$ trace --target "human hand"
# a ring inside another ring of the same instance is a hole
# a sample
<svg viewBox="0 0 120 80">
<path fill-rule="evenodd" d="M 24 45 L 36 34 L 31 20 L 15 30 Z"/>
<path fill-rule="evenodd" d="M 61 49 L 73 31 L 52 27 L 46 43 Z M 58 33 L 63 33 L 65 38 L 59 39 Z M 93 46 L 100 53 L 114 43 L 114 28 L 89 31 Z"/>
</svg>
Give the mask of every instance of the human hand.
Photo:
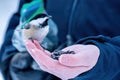
<svg viewBox="0 0 120 80">
<path fill-rule="evenodd" d="M 76 53 L 74 54 L 62 54 L 59 58 L 59 62 L 64 65 L 69 66 L 86 66 L 91 69 L 92 68 L 94 67 L 97 62 L 98 58 L 100 54 L 100 52 L 98 48 L 94 45 L 89 45 L 75 44 L 77 45 L 73 45 L 65 48 L 61 51 L 73 51 Z"/>
<path fill-rule="evenodd" d="M 72 55 L 71 53 L 71 55 L 67 54 L 69 55 L 64 54 L 60 56 L 59 60 L 55 60 L 50 57 L 50 55 L 51 53 L 43 49 L 42 48 L 37 41 L 33 41 L 35 42 L 33 44 L 32 42 L 28 40 L 29 41 L 25 41 L 25 43 L 26 47 L 30 54 L 38 64 L 39 65 L 41 69 L 54 75 L 64 80 L 65 80 L 69 79 L 74 78 L 80 74 L 89 70 L 96 64 L 99 54 L 99 49 L 96 47 L 92 45 L 89 45 L 89 47 L 86 45 L 86 48 L 85 47 L 85 45 L 75 45 L 68 47 L 62 50 L 74 50 L 76 54 Z M 95 47 L 95 49 L 93 52 L 92 49 L 93 48 L 94 49 Z M 86 58 L 85 55 L 88 56 Z M 77 48 L 77 49 L 74 48 L 78 47 Z M 85 50 L 88 49 L 90 49 L 89 50 Z M 90 61 L 91 63 L 91 64 L 89 63 Z M 88 51 L 88 53 L 87 54 L 87 51 Z M 89 54 L 90 55 L 86 55 L 88 54 Z M 79 61 L 76 60 L 81 60 Z M 72 64 L 69 63 L 71 62 Z M 82 54 L 86 54 L 84 55 Z M 78 56 L 79 54 L 79 58 Z M 70 58 L 70 62 L 69 60 Z M 81 51 L 82 50 L 84 51 Z M 96 58 L 93 58 L 94 57 Z"/>
</svg>

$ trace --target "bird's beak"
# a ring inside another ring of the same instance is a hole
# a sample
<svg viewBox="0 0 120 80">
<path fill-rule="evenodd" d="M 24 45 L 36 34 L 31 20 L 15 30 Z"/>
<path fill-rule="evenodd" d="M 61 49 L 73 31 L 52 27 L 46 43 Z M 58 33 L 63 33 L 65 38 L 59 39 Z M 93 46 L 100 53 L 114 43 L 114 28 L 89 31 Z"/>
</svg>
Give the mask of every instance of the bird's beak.
<svg viewBox="0 0 120 80">
<path fill-rule="evenodd" d="M 52 18 L 52 16 L 48 16 L 45 21 L 47 21 Z"/>
<path fill-rule="evenodd" d="M 52 18 L 52 16 L 49 16 L 45 19 L 48 20 Z"/>
<path fill-rule="evenodd" d="M 53 16 L 48 16 L 48 19 L 51 19 L 52 17 Z"/>
</svg>

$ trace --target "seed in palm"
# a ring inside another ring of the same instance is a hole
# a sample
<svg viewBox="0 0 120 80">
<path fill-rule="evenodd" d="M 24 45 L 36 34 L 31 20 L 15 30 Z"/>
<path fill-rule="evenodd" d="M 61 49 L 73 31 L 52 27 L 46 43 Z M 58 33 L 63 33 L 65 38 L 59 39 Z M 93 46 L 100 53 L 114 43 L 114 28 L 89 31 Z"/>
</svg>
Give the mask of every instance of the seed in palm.
<svg viewBox="0 0 120 80">
<path fill-rule="evenodd" d="M 69 51 L 63 51 L 59 50 L 61 51 L 56 51 L 51 54 L 51 57 L 56 60 L 58 60 L 60 56 L 60 55 L 65 54 L 76 54 L 74 53 L 76 52 L 72 51 L 67 50 Z"/>
</svg>

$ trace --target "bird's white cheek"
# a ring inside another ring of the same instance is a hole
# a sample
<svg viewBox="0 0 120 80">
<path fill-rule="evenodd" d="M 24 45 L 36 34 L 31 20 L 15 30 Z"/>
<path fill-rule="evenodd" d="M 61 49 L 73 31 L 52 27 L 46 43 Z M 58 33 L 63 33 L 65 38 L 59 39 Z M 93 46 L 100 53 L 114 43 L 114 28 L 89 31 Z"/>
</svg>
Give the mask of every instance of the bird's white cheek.
<svg viewBox="0 0 120 80">
<path fill-rule="evenodd" d="M 45 26 L 47 27 L 41 29 L 36 32 L 36 37 L 38 41 L 43 42 L 41 41 L 45 38 L 49 31 L 49 26 Z"/>
<path fill-rule="evenodd" d="M 27 30 L 22 30 L 22 36 L 23 40 L 24 40 L 28 39 L 31 35 Z"/>
<path fill-rule="evenodd" d="M 43 39 L 45 38 L 49 31 L 49 26 L 47 26 L 45 27 L 40 29 L 30 28 L 29 30 L 25 30 L 25 28 L 22 32 L 23 40 L 25 40 L 31 38 L 35 40 L 39 40 L 37 41 L 42 42 Z"/>
<path fill-rule="evenodd" d="M 23 39 L 25 40 L 30 38 L 35 39 L 34 36 L 35 38 L 36 31 L 39 30 L 34 27 L 36 26 L 30 26 L 30 29 L 23 29 L 22 31 Z"/>
</svg>

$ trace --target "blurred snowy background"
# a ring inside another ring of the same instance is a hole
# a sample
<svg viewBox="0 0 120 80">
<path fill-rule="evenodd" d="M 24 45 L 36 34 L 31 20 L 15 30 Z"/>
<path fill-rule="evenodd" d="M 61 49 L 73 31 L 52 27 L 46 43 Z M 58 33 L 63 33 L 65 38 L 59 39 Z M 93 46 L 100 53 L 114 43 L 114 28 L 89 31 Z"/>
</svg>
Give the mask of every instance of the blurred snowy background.
<svg viewBox="0 0 120 80">
<path fill-rule="evenodd" d="M 8 25 L 9 20 L 12 14 L 17 10 L 18 6 L 19 0 L 0 0 L 0 49 L 4 38 L 4 36 L 5 32 Z M 0 80 L 4 80 L 2 78 L 1 72 L 0 75 Z"/>
<path fill-rule="evenodd" d="M 5 32 L 6 29 L 10 18 L 13 13 L 17 10 L 19 0 L 0 0 L 0 47 L 1 45 L 2 44 Z"/>
</svg>

